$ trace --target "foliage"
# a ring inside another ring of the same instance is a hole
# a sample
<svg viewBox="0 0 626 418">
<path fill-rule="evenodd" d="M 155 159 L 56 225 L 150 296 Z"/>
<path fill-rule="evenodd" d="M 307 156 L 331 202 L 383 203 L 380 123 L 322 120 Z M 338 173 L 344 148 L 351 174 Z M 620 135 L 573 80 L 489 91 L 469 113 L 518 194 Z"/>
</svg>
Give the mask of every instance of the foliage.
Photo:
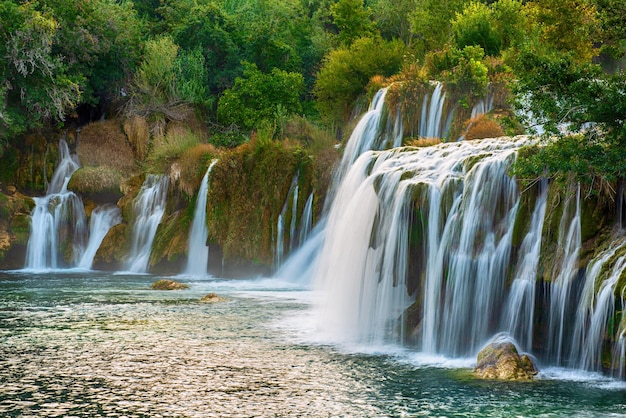
<svg viewBox="0 0 626 418">
<path fill-rule="evenodd" d="M 184 152 L 200 143 L 198 136 L 189 130 L 183 129 L 175 129 L 167 132 L 165 136 L 154 140 L 146 159 L 146 171 L 153 173 L 163 173 L 168 169 L 173 161 L 181 156 Z"/>
<path fill-rule="evenodd" d="M 371 12 L 369 7 L 365 6 L 363 0 L 340 0 L 330 6 L 330 11 L 333 18 L 333 22 L 337 27 L 339 31 L 337 36 L 341 45 L 351 45 L 357 38 L 371 36 L 375 34 L 373 22 L 370 19 Z"/>
<path fill-rule="evenodd" d="M 432 52 L 441 49 L 449 40 L 451 36 L 451 27 L 450 22 L 455 17 L 456 13 L 460 13 L 469 0 L 416 0 L 415 10 L 412 14 L 412 28 L 415 34 L 414 39 L 415 46 L 418 57 L 423 57 L 428 52 Z"/>
<path fill-rule="evenodd" d="M 595 53 L 593 41 L 598 32 L 598 22 L 596 8 L 587 0 L 534 0 L 526 4 L 524 11 L 532 23 L 538 39 L 530 38 L 534 49 L 539 50 L 568 54 L 578 63 L 590 62 Z"/>
<path fill-rule="evenodd" d="M 41 10 L 51 10 L 59 25 L 53 44 L 53 51 L 63 58 L 69 74 L 81 79 L 80 87 L 82 94 L 82 103 L 95 105 L 120 95 L 120 90 L 135 69 L 138 60 L 143 39 L 144 26 L 138 17 L 132 3 L 109 0 L 40 0 Z"/>
<path fill-rule="evenodd" d="M 466 97 L 470 96 L 475 97 L 483 97 L 489 82 L 489 69 L 483 61 L 484 55 L 483 49 L 479 46 L 466 46 L 461 50 L 448 47 L 427 56 L 426 65 L 429 74 L 442 81 L 446 82 L 450 89 L 456 90 Z"/>
<path fill-rule="evenodd" d="M 80 99 L 80 85 L 82 77 L 69 75 L 67 66 L 62 57 L 53 50 L 53 43 L 59 28 L 57 20 L 48 12 L 41 12 L 35 9 L 36 3 L 26 3 L 19 5 L 12 1 L 1 1 L 0 7 L 0 54 L 3 58 L 0 62 L 0 128 L 0 156 L 3 142 L 24 132 L 28 129 L 40 126 L 47 121 L 63 121 L 67 111 L 75 107 Z"/>
<path fill-rule="evenodd" d="M 457 13 L 455 18 L 451 21 L 452 27 L 452 31 L 457 48 L 461 49 L 467 46 L 481 46 L 487 55 L 496 56 L 499 54 L 502 46 L 502 40 L 500 35 L 496 30 L 494 23 L 494 17 L 491 8 L 483 3 L 473 1 L 464 8 L 463 13 Z"/>
<path fill-rule="evenodd" d="M 244 73 L 242 77 L 236 78 L 234 86 L 223 93 L 218 103 L 217 114 L 220 122 L 225 125 L 235 125 L 245 129 L 252 129 L 259 126 L 264 121 L 274 122 L 283 111 L 289 114 L 298 114 L 303 110 L 300 101 L 300 95 L 303 89 L 304 81 L 301 73 L 288 72 L 275 68 L 269 73 L 262 73 L 255 64 L 244 63 Z"/>
<path fill-rule="evenodd" d="M 362 94 L 371 77 L 375 75 L 389 76 L 398 71 L 401 66 L 405 49 L 401 41 L 384 41 L 381 37 L 371 38 L 359 38 L 350 47 L 334 49 L 325 58 L 316 81 L 315 91 L 318 101 L 318 108 L 323 119 L 330 123 L 342 121 L 349 116 L 351 106 L 358 96 Z"/>
</svg>

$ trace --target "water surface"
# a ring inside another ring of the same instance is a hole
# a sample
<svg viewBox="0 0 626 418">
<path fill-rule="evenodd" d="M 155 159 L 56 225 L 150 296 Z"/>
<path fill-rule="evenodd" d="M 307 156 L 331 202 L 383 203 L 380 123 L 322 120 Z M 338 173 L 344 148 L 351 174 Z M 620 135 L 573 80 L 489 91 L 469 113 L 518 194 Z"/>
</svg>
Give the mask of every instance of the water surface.
<svg viewBox="0 0 626 418">
<path fill-rule="evenodd" d="M 397 417 L 402 416 L 519 416 L 568 417 L 626 416 L 626 385 L 600 376 L 554 369 L 544 371 L 536 382 L 508 383 L 473 380 L 468 372 L 471 362 L 432 358 L 404 349 L 389 347 L 342 347 L 325 343 L 317 337 L 310 316 L 311 292 L 278 280 L 226 280 L 185 277 L 177 278 L 191 286 L 185 291 L 151 291 L 148 286 L 159 277 L 147 275 L 115 275 L 106 273 L 73 271 L 41 274 L 17 272 L 0 273 L 0 416 L 182 416 L 186 417 L 311 416 Z M 212 291 L 228 299 L 211 305 L 199 302 L 199 298 Z"/>
</svg>

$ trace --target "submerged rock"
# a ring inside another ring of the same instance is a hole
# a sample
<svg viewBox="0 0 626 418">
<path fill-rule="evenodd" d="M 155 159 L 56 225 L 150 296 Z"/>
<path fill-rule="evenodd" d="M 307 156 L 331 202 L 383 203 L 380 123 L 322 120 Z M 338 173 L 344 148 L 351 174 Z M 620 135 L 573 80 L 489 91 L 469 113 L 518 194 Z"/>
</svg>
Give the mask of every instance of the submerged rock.
<svg viewBox="0 0 626 418">
<path fill-rule="evenodd" d="M 189 286 L 185 284 L 168 279 L 160 279 L 155 282 L 151 285 L 151 289 L 156 290 L 180 290 L 189 288 Z"/>
<path fill-rule="evenodd" d="M 209 293 L 200 299 L 201 302 L 208 303 L 213 303 L 226 301 L 226 298 L 218 296 L 217 294 L 213 293 Z"/>
<path fill-rule="evenodd" d="M 501 336 L 496 338 L 481 350 L 478 355 L 476 368 L 474 370 L 474 376 L 485 379 L 516 380 L 531 380 L 538 372 L 531 358 L 525 354 L 519 354 L 515 345 L 510 339 Z"/>
</svg>

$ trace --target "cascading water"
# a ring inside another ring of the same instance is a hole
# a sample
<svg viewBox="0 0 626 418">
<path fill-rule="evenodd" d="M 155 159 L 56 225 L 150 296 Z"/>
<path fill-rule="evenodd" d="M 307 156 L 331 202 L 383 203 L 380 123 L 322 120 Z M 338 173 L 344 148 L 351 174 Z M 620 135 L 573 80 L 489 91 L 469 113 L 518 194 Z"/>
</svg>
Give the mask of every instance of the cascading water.
<svg viewBox="0 0 626 418">
<path fill-rule="evenodd" d="M 550 229 L 557 250 L 553 271 L 545 271 L 545 263 L 540 265 L 545 219 L 547 215 L 549 188 L 546 181 L 540 184 L 528 226 L 522 233 L 519 247 L 515 246 L 512 239 L 519 213 L 521 191 L 508 173 L 520 147 L 536 143 L 534 139 L 522 137 L 448 143 L 422 148 L 400 148 L 383 151 L 368 151 L 368 144 L 380 144 L 373 139 L 386 136 L 379 130 L 390 128 L 374 122 L 383 110 L 384 90 L 379 93 L 351 136 L 331 189 L 331 202 L 305 244 L 292 255 L 277 273 L 277 277 L 299 277 L 302 282 L 311 282 L 317 298 L 313 307 L 321 338 L 331 342 L 364 343 L 372 344 L 410 342 L 424 352 L 454 356 L 473 356 L 494 334 L 505 331 L 517 340 L 524 351 L 539 347 L 535 355 L 551 366 L 568 364 L 597 370 L 598 352 L 613 351 L 613 375 L 623 377 L 626 348 L 626 317 L 623 300 L 616 300 L 617 280 L 626 262 L 613 257 L 614 268 L 601 284 L 594 277 L 594 263 L 587 270 L 590 291 L 597 290 L 596 296 L 589 298 L 573 287 L 574 278 L 585 273 L 580 268 L 581 229 L 580 186 L 569 187 L 561 204 L 562 213 L 557 229 Z M 579 331 L 573 332 L 572 321 L 577 306 L 580 313 Z M 621 323 L 611 310 L 622 306 Z M 534 300 L 543 285 L 545 300 Z M 574 344 L 580 344 L 580 350 L 571 349 Z M 600 255 L 595 263 L 604 264 Z"/>
<path fill-rule="evenodd" d="M 548 187 L 545 181 L 540 185 L 540 195 L 535 204 L 535 208 L 533 212 L 529 229 L 522 242 L 511 288 L 506 306 L 503 327 L 509 334 L 513 336 L 523 350 L 530 351 L 532 347 L 533 321 L 534 317 L 536 279 L 539 262 L 542 238 L 541 234 L 543 229 L 547 202 Z"/>
<path fill-rule="evenodd" d="M 308 198 L 305 204 L 301 220 L 299 243 L 301 246 L 307 240 L 311 232 L 312 225 L 313 221 L 312 219 L 313 199 L 313 193 L 311 193 Z"/>
<path fill-rule="evenodd" d="M 150 174 L 146 178 L 133 204 L 134 221 L 132 229 L 131 246 L 128 262 L 128 271 L 136 273 L 145 273 L 147 269 L 153 241 L 159 224 L 164 213 L 169 182 L 167 176 Z"/>
<path fill-rule="evenodd" d="M 577 270 L 578 256 L 581 245 L 580 210 L 580 185 L 574 190 L 570 187 L 567 192 L 559 228 L 556 259 L 561 261 L 556 263 L 552 274 L 553 280 L 549 285 L 550 291 L 549 328 L 547 343 L 549 356 L 557 365 L 561 365 L 565 355 L 565 348 L 563 344 L 567 337 L 566 326 L 568 307 L 572 282 Z"/>
<path fill-rule="evenodd" d="M 191 275 L 197 275 L 202 276 L 207 274 L 209 254 L 208 243 L 207 245 L 208 233 L 206 218 L 206 209 L 210 174 L 217 160 L 213 160 L 209 166 L 202 180 L 198 193 L 189 240 L 188 260 L 185 273 Z"/>
<path fill-rule="evenodd" d="M 119 224 L 122 220 L 121 213 L 118 207 L 113 205 L 97 206 L 92 212 L 89 225 L 89 240 L 86 248 L 77 266 L 84 269 L 91 269 L 95 255 L 103 240 L 112 226 Z"/>
<path fill-rule="evenodd" d="M 72 260 L 67 264 L 71 266 L 82 257 L 87 235 L 86 217 L 85 212 L 81 199 L 72 192 L 67 190 L 67 186 L 72 175 L 80 166 L 77 157 L 71 154 L 65 140 L 61 139 L 59 143 L 59 163 L 48 186 L 46 196 L 34 198 L 35 206 L 31 215 L 31 229 L 27 249 L 25 269 L 38 270 L 56 269 L 65 263 L 58 255 L 67 251 L 66 247 L 71 246 Z"/>
<path fill-rule="evenodd" d="M 282 265 L 285 250 L 284 247 L 285 236 L 284 238 L 285 221 L 290 201 L 293 205 L 292 212 L 292 220 L 290 224 L 290 242 L 295 234 L 295 217 L 297 213 L 298 185 L 298 172 L 293 178 L 280 214 L 277 221 L 277 225 L 276 244 L 274 261 L 276 269 Z"/>
<path fill-rule="evenodd" d="M 578 307 L 573 341 L 571 345 L 572 349 L 571 358 L 572 363 L 583 369 L 597 371 L 602 369 L 602 353 L 608 323 L 613 316 L 615 307 L 615 287 L 626 267 L 626 254 L 616 255 L 617 250 L 623 250 L 626 245 L 626 240 L 622 239 L 612 243 L 608 249 L 593 260 L 588 269 L 583 293 Z"/>
</svg>

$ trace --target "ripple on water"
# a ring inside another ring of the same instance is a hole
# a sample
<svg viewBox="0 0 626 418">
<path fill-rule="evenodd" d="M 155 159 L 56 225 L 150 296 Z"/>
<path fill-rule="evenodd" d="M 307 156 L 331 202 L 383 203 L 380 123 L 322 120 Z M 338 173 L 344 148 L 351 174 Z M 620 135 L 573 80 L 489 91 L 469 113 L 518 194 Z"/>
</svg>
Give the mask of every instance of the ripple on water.
<svg viewBox="0 0 626 418">
<path fill-rule="evenodd" d="M 70 277 L 66 280 L 26 277 L 4 281 L 0 273 L 0 416 L 183 416 L 187 417 L 322 416 L 598 416 L 626 412 L 625 391 L 590 388 L 579 382 L 542 380 L 529 385 L 478 382 L 468 378 L 466 373 L 448 365 L 422 364 L 422 358 L 404 350 L 347 350 L 314 341 L 307 307 L 311 296 L 292 288 L 279 289 L 277 283 L 233 283 L 204 281 L 183 292 L 152 292 L 147 289 L 154 277 L 138 276 Z M 229 299 L 225 303 L 203 304 L 197 301 L 203 294 L 217 290 Z"/>
</svg>

